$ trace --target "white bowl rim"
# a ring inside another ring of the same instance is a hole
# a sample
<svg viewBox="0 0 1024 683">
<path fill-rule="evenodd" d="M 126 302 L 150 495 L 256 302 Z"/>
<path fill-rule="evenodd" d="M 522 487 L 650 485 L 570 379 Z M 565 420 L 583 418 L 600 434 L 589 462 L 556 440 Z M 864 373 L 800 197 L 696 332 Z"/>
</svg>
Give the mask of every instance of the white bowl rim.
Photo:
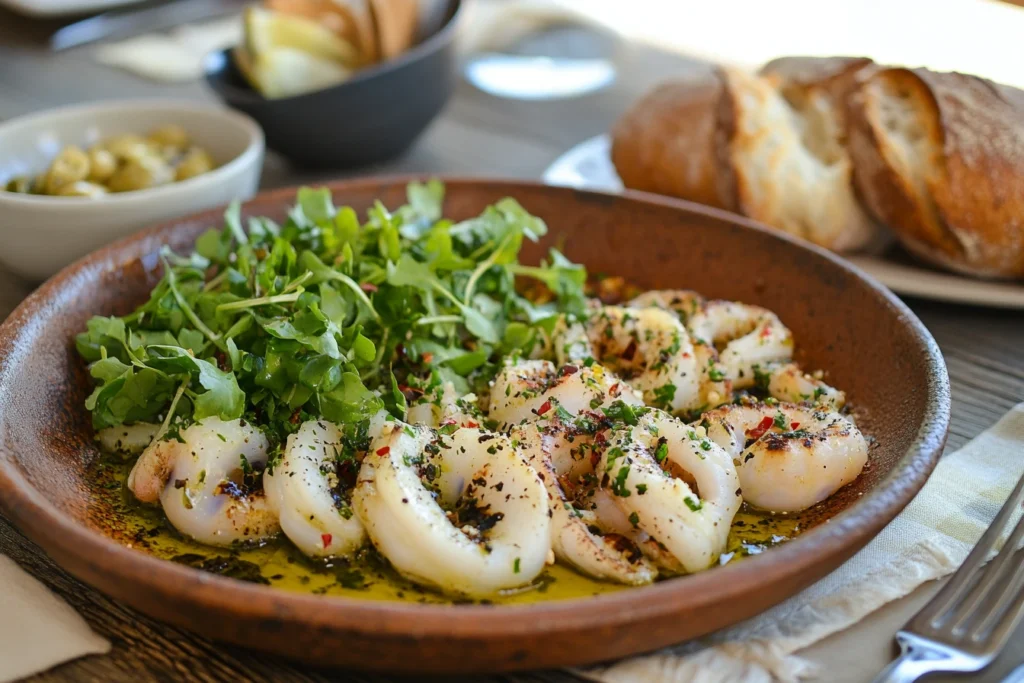
<svg viewBox="0 0 1024 683">
<path fill-rule="evenodd" d="M 243 151 L 227 162 L 208 172 L 180 181 L 145 189 L 105 195 L 99 198 L 38 195 L 9 192 L 0 189 L 0 203 L 21 204 L 25 206 L 68 207 L 81 208 L 85 206 L 103 207 L 113 204 L 123 206 L 160 198 L 184 197 L 200 183 L 215 182 L 258 160 L 265 147 L 265 138 L 261 127 L 251 117 L 235 110 L 213 104 L 170 98 L 128 98 L 62 106 L 13 118 L 0 123 L 0 137 L 21 126 L 49 119 L 73 119 L 95 113 L 105 113 L 112 110 L 133 111 L 155 109 L 186 111 L 217 116 L 247 133 L 249 140 Z"/>
</svg>

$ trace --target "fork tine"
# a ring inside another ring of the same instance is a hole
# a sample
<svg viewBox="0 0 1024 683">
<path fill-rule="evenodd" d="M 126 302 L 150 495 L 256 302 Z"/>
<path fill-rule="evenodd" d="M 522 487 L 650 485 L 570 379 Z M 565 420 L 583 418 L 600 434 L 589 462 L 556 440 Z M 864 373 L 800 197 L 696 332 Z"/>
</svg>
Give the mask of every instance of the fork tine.
<svg viewBox="0 0 1024 683">
<path fill-rule="evenodd" d="M 968 585 L 993 549 L 1009 519 L 1024 499 L 1024 477 L 1022 477 L 987 530 L 967 557 L 961 567 L 933 600 L 913 620 L 926 619 L 929 628 L 934 629 L 940 626 L 935 619 L 946 614 L 962 597 Z"/>
<path fill-rule="evenodd" d="M 1006 592 L 1012 587 L 1015 567 L 1007 567 L 1007 563 L 1015 555 L 1015 550 L 1024 536 L 1024 517 L 1014 529 L 997 556 L 989 565 L 982 579 L 968 592 L 966 597 L 956 609 L 949 624 L 952 634 L 957 638 L 968 630 L 968 622 L 979 616 L 978 608 L 984 605 L 988 608 L 979 615 L 986 618 L 972 629 L 974 637 L 987 629 L 982 627 L 989 624 L 994 616 L 1000 612 L 999 608 Z"/>
<path fill-rule="evenodd" d="M 971 638 L 980 641 L 990 635 L 990 640 L 1000 647 L 1012 634 L 1024 616 L 1024 561 L 1017 564 L 991 602 L 991 609 L 982 621 L 971 633 Z M 1019 530 L 1024 530 L 1024 520 L 1018 526 Z"/>
</svg>

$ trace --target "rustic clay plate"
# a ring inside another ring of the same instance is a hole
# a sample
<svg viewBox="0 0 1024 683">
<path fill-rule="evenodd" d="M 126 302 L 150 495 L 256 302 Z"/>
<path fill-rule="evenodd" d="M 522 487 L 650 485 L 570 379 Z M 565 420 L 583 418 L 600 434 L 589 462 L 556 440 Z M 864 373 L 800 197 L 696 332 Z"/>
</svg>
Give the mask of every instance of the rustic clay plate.
<svg viewBox="0 0 1024 683">
<path fill-rule="evenodd" d="M 549 222 L 548 243 L 563 240 L 567 254 L 596 272 L 615 273 L 650 288 L 691 287 L 713 295 L 772 307 L 793 330 L 801 357 L 810 366 L 828 368 L 833 382 L 847 391 L 863 430 L 877 439 L 866 474 L 818 511 L 817 520 L 831 519 L 785 544 L 743 561 L 699 574 L 593 598 L 519 606 L 433 606 L 294 594 L 224 578 L 158 559 L 119 543 L 104 523 L 106 510 L 86 470 L 98 454 L 83 401 L 89 390 L 86 370 L 74 351 L 72 337 L 92 314 L 124 314 L 146 299 L 157 278 L 157 251 L 162 243 L 185 250 L 202 230 L 222 220 L 215 210 L 146 231 L 97 252 L 64 270 L 32 294 L 0 328 L 0 503 L 5 514 L 68 571 L 106 593 L 146 613 L 208 636 L 315 663 L 422 673 L 488 671 L 584 664 L 646 651 L 704 634 L 763 611 L 828 573 L 865 544 L 908 503 L 925 482 L 943 447 L 949 416 L 948 380 L 942 357 L 929 333 L 907 308 L 883 288 L 828 253 L 802 245 L 733 216 L 682 202 L 588 192 L 527 183 L 449 179 L 445 215 L 465 219 L 507 194 Z M 361 180 L 332 184 L 336 202 L 364 211 L 377 197 L 390 207 L 403 203 L 406 178 Z M 282 219 L 295 191 L 281 190 L 257 196 L 245 211 Z M 542 248 L 530 248 L 526 260 L 539 258 Z"/>
</svg>

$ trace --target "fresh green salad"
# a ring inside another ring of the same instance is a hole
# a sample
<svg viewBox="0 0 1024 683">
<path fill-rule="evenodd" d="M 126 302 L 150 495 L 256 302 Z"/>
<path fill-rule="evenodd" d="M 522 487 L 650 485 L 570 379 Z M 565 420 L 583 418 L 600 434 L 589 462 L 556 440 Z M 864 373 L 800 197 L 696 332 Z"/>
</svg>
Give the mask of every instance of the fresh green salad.
<svg viewBox="0 0 1024 683">
<path fill-rule="evenodd" d="M 275 449 L 305 421 L 321 417 L 340 424 L 358 422 L 384 408 L 400 419 L 406 411 L 405 392 L 452 381 L 460 395 L 481 388 L 494 376 L 503 358 L 526 352 L 550 331 L 559 313 L 584 313 L 586 271 L 554 249 L 540 266 L 521 265 L 518 255 L 525 240 L 536 241 L 548 231 L 545 223 L 508 197 L 474 218 L 456 223 L 442 217 L 444 185 L 433 180 L 407 186 L 407 204 L 391 211 L 378 201 L 362 220 L 351 207 L 335 207 L 328 189 L 302 187 L 283 225 L 263 216 L 243 218 L 237 202 L 226 210 L 223 227 L 203 233 L 191 254 L 178 254 L 165 247 L 160 254 L 164 275 L 147 302 L 125 317 L 93 317 L 76 340 L 77 350 L 87 362 L 96 387 L 85 403 L 96 429 L 141 422 L 163 422 L 161 431 L 170 434 L 207 417 L 242 418 L 262 428 Z M 525 282 L 544 296 L 528 298 L 521 293 Z"/>
</svg>

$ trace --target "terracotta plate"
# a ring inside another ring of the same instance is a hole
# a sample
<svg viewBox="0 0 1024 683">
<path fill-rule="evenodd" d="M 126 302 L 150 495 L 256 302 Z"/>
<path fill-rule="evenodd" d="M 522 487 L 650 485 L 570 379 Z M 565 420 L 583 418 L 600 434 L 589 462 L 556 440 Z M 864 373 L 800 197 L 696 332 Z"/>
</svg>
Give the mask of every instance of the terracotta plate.
<svg viewBox="0 0 1024 683">
<path fill-rule="evenodd" d="M 847 391 L 863 429 L 878 440 L 866 475 L 832 499 L 820 516 L 831 520 L 778 547 L 744 561 L 698 574 L 590 599 L 521 606 L 423 606 L 293 594 L 208 574 L 124 547 L 107 533 L 86 468 L 97 455 L 83 401 L 89 390 L 87 375 L 73 348 L 72 337 L 92 314 L 124 314 L 145 300 L 158 278 L 156 253 L 163 242 L 185 250 L 202 230 L 222 221 L 215 210 L 145 231 L 97 252 L 64 270 L 32 294 L 0 328 L 0 502 L 6 515 L 73 575 L 143 612 L 214 638 L 279 653 L 311 663 L 421 672 L 491 671 L 582 664 L 646 651 L 701 635 L 763 611 L 828 573 L 858 550 L 904 507 L 924 484 L 942 449 L 949 419 L 949 387 L 943 359 L 932 337 L 908 309 L 882 287 L 828 253 L 768 231 L 735 216 L 676 201 L 629 195 L 617 196 L 527 183 L 450 179 L 445 215 L 465 219 L 508 194 L 549 223 L 548 243 L 564 241 L 566 253 L 595 272 L 618 274 L 650 288 L 689 287 L 711 295 L 772 307 L 793 330 L 800 356 L 810 366 L 827 368 L 834 383 Z M 347 181 L 332 185 L 336 202 L 364 211 L 378 197 L 389 207 L 403 203 L 406 178 Z M 246 212 L 283 219 L 294 189 L 262 194 L 246 205 Z M 526 260 L 539 259 L 545 244 L 526 252 Z"/>
</svg>

